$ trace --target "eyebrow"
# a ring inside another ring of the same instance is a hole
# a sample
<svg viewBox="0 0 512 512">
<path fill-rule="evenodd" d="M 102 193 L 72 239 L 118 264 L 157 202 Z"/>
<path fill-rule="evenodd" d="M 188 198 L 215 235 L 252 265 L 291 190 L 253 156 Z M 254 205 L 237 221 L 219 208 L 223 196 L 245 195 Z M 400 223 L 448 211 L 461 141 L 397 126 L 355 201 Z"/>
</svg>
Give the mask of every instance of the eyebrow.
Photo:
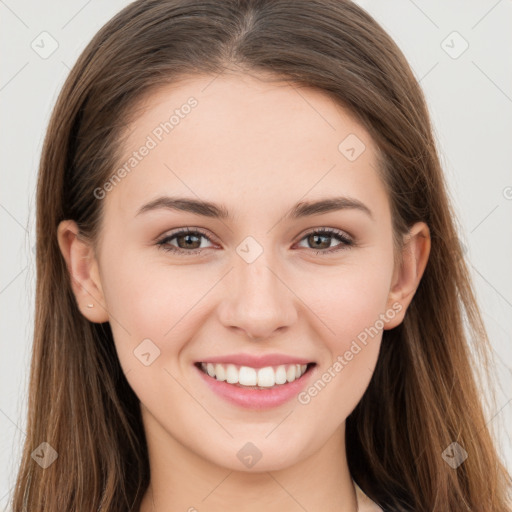
<svg viewBox="0 0 512 512">
<path fill-rule="evenodd" d="M 234 218 L 225 206 L 208 201 L 182 197 L 177 197 L 161 196 L 142 206 L 138 211 L 136 216 L 146 212 L 161 209 L 167 209 L 187 212 L 206 217 L 227 220 Z M 297 219 L 341 210 L 354 209 L 363 212 L 375 221 L 373 213 L 366 205 L 359 200 L 354 198 L 341 196 L 322 199 L 314 201 L 303 201 L 296 204 L 285 217 L 291 219 Z"/>
</svg>

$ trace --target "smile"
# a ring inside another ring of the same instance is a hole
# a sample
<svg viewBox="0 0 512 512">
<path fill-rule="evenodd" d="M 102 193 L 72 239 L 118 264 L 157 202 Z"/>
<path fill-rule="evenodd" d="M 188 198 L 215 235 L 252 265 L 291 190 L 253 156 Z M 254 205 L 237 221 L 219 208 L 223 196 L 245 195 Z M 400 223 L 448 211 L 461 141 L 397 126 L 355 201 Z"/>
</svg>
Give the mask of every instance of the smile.
<svg viewBox="0 0 512 512">
<path fill-rule="evenodd" d="M 226 363 L 206 363 L 202 362 L 197 364 L 202 371 L 218 381 L 224 381 L 230 384 L 246 387 L 253 389 L 265 389 L 293 382 L 301 377 L 313 363 L 308 364 L 290 364 L 274 366 L 268 366 L 261 368 L 255 368 L 247 366 L 242 366 Z"/>
<path fill-rule="evenodd" d="M 230 363 L 217 363 L 196 362 L 194 366 L 200 379 L 213 394 L 233 405 L 247 409 L 263 410 L 280 406 L 294 399 L 305 388 L 317 369 L 316 363 L 300 364 L 283 364 L 275 366 L 252 367 Z"/>
</svg>

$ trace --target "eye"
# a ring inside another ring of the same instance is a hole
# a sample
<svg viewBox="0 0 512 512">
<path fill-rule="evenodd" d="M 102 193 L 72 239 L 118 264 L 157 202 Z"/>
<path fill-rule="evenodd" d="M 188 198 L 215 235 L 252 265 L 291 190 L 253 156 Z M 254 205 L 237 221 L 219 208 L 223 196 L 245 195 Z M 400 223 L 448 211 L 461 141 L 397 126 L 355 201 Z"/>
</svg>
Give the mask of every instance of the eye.
<svg viewBox="0 0 512 512">
<path fill-rule="evenodd" d="M 204 232 L 198 228 L 184 228 L 179 231 L 166 236 L 164 238 L 157 242 L 158 247 L 166 251 L 179 254 L 198 255 L 205 246 L 201 246 L 201 238 L 211 241 L 209 237 Z M 171 244 L 170 242 L 175 239 L 179 242 L 177 247 Z"/>
<path fill-rule="evenodd" d="M 354 246 L 355 242 L 342 231 L 332 228 L 320 228 L 322 229 L 317 229 L 306 234 L 301 240 L 305 240 L 312 245 L 313 245 L 314 249 L 321 249 L 314 251 L 318 254 L 330 254 L 344 249 L 348 249 Z M 333 238 L 339 240 L 341 243 L 334 247 L 329 247 Z"/>
<path fill-rule="evenodd" d="M 211 242 L 211 240 L 201 228 L 190 228 L 186 227 L 168 235 L 156 242 L 157 246 L 165 251 L 177 254 L 199 255 L 202 249 L 207 248 L 200 243 L 202 238 Z M 318 254 L 328 254 L 355 246 L 355 242 L 342 231 L 332 228 L 322 228 L 311 231 L 304 236 L 301 240 L 305 240 L 313 245 L 313 250 Z M 334 247 L 329 247 L 331 243 L 332 239 L 338 239 L 341 243 Z M 172 243 L 176 238 L 177 246 Z"/>
</svg>

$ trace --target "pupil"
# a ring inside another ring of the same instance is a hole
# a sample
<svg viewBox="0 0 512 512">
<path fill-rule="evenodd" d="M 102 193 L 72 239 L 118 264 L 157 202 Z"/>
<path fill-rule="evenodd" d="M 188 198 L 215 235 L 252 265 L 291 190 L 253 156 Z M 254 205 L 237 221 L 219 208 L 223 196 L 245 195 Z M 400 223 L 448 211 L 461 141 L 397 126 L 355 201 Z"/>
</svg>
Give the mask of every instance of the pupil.
<svg viewBox="0 0 512 512">
<path fill-rule="evenodd" d="M 319 235 L 313 235 L 314 240 L 315 240 L 314 244 L 317 244 L 316 240 L 324 238 L 324 239 L 328 238 L 327 236 Z M 323 245 L 325 246 L 325 242 Z M 327 246 L 329 245 L 327 242 Z M 320 245 L 322 245 L 321 242 Z"/>
<path fill-rule="evenodd" d="M 190 239 L 196 238 L 198 238 L 197 237 L 193 235 L 187 234 L 188 235 L 183 235 L 185 236 L 180 238 L 185 238 L 186 242 L 185 241 L 185 246 L 189 247 L 191 242 L 193 244 L 194 242 Z"/>
</svg>

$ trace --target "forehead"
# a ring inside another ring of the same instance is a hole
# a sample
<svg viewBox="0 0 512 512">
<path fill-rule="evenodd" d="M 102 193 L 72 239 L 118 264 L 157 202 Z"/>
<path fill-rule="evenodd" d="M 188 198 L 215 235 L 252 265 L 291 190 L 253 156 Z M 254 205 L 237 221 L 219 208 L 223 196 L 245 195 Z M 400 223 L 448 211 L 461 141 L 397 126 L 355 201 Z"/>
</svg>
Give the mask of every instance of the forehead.
<svg viewBox="0 0 512 512">
<path fill-rule="evenodd" d="M 133 205 L 132 214 L 142 201 L 164 194 L 195 196 L 225 204 L 248 205 L 265 203 L 268 207 L 285 202 L 295 203 L 306 196 L 310 199 L 335 193 L 366 196 L 367 201 L 375 202 L 375 195 L 384 194 L 378 178 L 375 146 L 367 131 L 349 112 L 322 91 L 281 81 L 277 82 L 245 75 L 194 76 L 162 87 L 145 96 L 133 111 L 128 135 L 123 144 L 123 156 L 117 168 L 124 167 L 123 179 L 108 196 L 110 203 L 122 200 L 125 205 Z"/>
</svg>

